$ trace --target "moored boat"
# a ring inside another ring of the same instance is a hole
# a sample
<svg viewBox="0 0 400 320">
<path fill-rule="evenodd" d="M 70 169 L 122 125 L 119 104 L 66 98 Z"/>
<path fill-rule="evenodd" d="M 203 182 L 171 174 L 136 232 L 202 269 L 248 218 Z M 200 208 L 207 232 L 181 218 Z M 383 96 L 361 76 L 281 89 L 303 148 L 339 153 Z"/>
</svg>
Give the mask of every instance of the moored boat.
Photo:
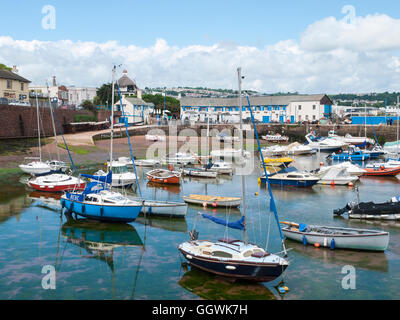
<svg viewBox="0 0 400 320">
<path fill-rule="evenodd" d="M 382 166 L 378 168 L 365 168 L 365 172 L 366 171 L 363 175 L 364 176 L 395 176 L 399 174 L 400 174 L 400 166 L 398 167 L 391 168 L 387 168 L 383 166 Z"/>
<path fill-rule="evenodd" d="M 163 184 L 180 184 L 181 173 L 174 171 L 167 170 L 163 169 L 155 169 L 146 173 L 146 175 L 147 179 L 151 182 Z"/>
<path fill-rule="evenodd" d="M 51 174 L 49 175 L 41 176 L 28 180 L 28 185 L 34 189 L 39 191 L 52 192 L 61 192 L 75 190 L 84 190 L 86 183 L 82 179 L 71 176 L 64 174 Z"/>
<path fill-rule="evenodd" d="M 333 167 L 328 170 L 318 174 L 315 175 L 321 179 L 318 182 L 318 184 L 329 185 L 348 185 L 356 182 L 359 178 L 356 176 L 352 176 L 347 172 L 346 168 L 341 168 Z"/>
<path fill-rule="evenodd" d="M 297 187 L 311 187 L 315 185 L 321 178 L 308 174 L 310 173 L 300 172 L 295 168 L 291 167 L 281 170 L 276 173 L 270 173 L 268 176 L 269 183 L 272 185 L 278 185 L 282 187 L 286 186 Z M 267 180 L 264 174 L 259 179 L 259 184 L 266 184 Z"/>
<path fill-rule="evenodd" d="M 186 203 L 178 202 L 165 201 L 155 200 L 149 200 L 137 198 L 131 199 L 142 203 L 142 207 L 141 212 L 147 216 L 173 217 L 178 217 L 182 218 L 186 217 L 188 205 Z"/>
<path fill-rule="evenodd" d="M 182 173 L 187 176 L 195 177 L 210 178 L 216 178 L 218 173 L 216 171 L 212 171 L 204 169 L 198 168 L 187 168 L 182 170 Z"/>
<path fill-rule="evenodd" d="M 109 190 L 104 184 L 96 182 L 90 182 L 83 192 L 67 192 L 63 194 L 60 201 L 62 208 L 81 216 L 91 219 L 102 221 L 119 222 L 130 222 L 134 221 L 142 209 L 142 203 L 140 202 L 131 200 L 119 193 Z"/>
<path fill-rule="evenodd" d="M 350 219 L 359 219 L 382 220 L 400 220 L 400 203 L 398 197 L 394 197 L 390 200 L 382 203 L 366 202 L 351 202 L 347 203 L 345 207 L 341 209 L 334 210 L 334 215 L 342 215 L 346 213 Z"/>
<path fill-rule="evenodd" d="M 204 195 L 200 195 L 191 194 L 191 195 L 182 197 L 185 202 L 187 203 L 199 205 L 205 206 L 204 205 L 216 207 L 238 207 L 241 203 L 241 198 L 237 197 L 226 197 L 216 196 Z"/>
<path fill-rule="evenodd" d="M 282 231 L 286 238 L 306 244 L 315 245 L 317 244 L 322 247 L 328 247 L 332 249 L 348 249 L 357 250 L 380 251 L 384 251 L 387 249 L 389 241 L 389 233 L 382 231 L 362 229 L 335 227 L 307 225 L 290 222 L 280 222 L 288 226 L 282 228 Z"/>
</svg>

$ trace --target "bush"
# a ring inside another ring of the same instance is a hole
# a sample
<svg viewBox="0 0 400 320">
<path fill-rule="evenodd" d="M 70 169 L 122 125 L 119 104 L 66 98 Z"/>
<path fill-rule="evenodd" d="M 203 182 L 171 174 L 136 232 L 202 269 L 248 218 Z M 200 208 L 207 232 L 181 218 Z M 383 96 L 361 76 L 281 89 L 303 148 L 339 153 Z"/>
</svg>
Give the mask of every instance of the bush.
<svg viewBox="0 0 400 320">
<path fill-rule="evenodd" d="M 74 122 L 96 122 L 97 120 L 96 116 L 92 115 L 84 114 L 78 114 L 74 116 Z"/>
</svg>

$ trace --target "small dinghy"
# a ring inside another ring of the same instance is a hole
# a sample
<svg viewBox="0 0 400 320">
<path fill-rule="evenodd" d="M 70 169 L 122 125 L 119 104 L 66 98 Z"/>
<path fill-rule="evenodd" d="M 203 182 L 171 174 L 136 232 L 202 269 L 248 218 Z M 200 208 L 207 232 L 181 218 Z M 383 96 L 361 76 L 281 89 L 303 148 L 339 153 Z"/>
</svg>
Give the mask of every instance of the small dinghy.
<svg viewBox="0 0 400 320">
<path fill-rule="evenodd" d="M 225 197 L 217 196 L 201 195 L 197 195 L 193 194 L 189 196 L 183 196 L 183 200 L 187 203 L 199 205 L 204 205 L 216 207 L 238 207 L 241 203 L 241 198 L 235 197 Z"/>
<path fill-rule="evenodd" d="M 142 199 L 138 198 L 134 198 L 133 200 L 142 203 L 142 207 L 141 212 L 147 216 L 171 217 L 182 218 L 186 217 L 188 205 L 186 203 L 176 202 L 165 201 L 153 200 Z"/>
<path fill-rule="evenodd" d="M 266 147 L 262 148 L 262 152 L 264 156 L 284 156 L 288 154 L 288 152 L 287 148 L 283 146 L 273 145 L 274 146 Z"/>
<path fill-rule="evenodd" d="M 215 161 L 215 162 L 207 164 L 207 166 L 206 166 L 209 171 L 214 171 L 218 173 L 216 174 L 227 174 L 232 175 L 233 173 L 233 169 L 231 164 L 223 161 Z"/>
<path fill-rule="evenodd" d="M 180 184 L 181 173 L 174 171 L 167 170 L 163 169 L 156 169 L 149 171 L 146 175 L 147 179 L 151 182 L 163 184 Z"/>
<path fill-rule="evenodd" d="M 336 227 L 318 226 L 299 224 L 291 222 L 279 222 L 288 226 L 282 228 L 282 231 L 286 238 L 306 244 L 314 245 L 315 246 L 328 247 L 332 249 L 350 249 L 357 250 L 380 251 L 384 251 L 387 249 L 389 241 L 389 233 L 382 231 L 362 229 L 346 228 Z"/>
<path fill-rule="evenodd" d="M 182 172 L 184 175 L 193 177 L 210 178 L 216 178 L 218 173 L 215 171 L 210 171 L 206 169 L 194 168 L 190 168 L 186 169 L 183 169 Z"/>
<path fill-rule="evenodd" d="M 135 159 L 135 164 L 136 166 L 145 167 L 153 167 L 160 164 L 160 161 L 153 159 Z M 128 166 L 133 166 L 133 163 L 131 159 L 127 157 L 119 157 L 117 161 Z"/>
<path fill-rule="evenodd" d="M 369 168 L 365 168 L 365 172 L 366 171 L 363 175 L 364 176 L 395 176 L 399 174 L 400 174 L 400 166 L 398 167 L 391 168 L 387 168 L 384 166 L 380 166 L 382 167 Z"/>
<path fill-rule="evenodd" d="M 261 136 L 262 139 L 271 142 L 288 142 L 289 138 L 287 136 L 283 136 L 278 133 L 274 135 L 267 135 Z"/>
</svg>

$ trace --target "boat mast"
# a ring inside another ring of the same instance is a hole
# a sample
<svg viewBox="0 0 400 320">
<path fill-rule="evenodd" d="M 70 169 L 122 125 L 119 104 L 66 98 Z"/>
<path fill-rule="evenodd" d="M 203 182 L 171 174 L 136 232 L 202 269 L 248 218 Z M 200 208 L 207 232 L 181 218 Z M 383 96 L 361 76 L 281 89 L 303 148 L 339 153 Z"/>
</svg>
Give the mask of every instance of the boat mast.
<svg viewBox="0 0 400 320">
<path fill-rule="evenodd" d="M 397 108 L 396 106 L 397 114 L 397 139 L 396 141 L 398 142 L 399 140 L 399 96 L 397 96 Z M 398 150 L 398 143 L 397 143 L 396 144 L 396 148 L 397 154 L 399 153 Z"/>
<path fill-rule="evenodd" d="M 48 98 L 49 102 L 49 106 L 51 113 L 52 122 L 54 134 L 55 141 L 56 145 L 56 149 L 58 161 L 60 161 L 59 147 L 58 146 L 56 130 L 54 119 L 53 110 L 50 98 L 50 92 L 49 87 L 47 82 L 46 85 L 47 83 Z"/>
<path fill-rule="evenodd" d="M 239 124 L 240 132 L 240 136 L 241 156 L 243 162 L 244 160 L 244 150 L 243 135 L 242 114 L 242 106 L 241 85 L 242 77 L 241 72 L 241 68 L 240 66 L 237 70 L 238 74 L 238 80 L 239 108 L 239 112 L 240 126 Z M 246 211 L 245 190 L 245 177 L 243 173 L 243 171 L 241 175 L 242 179 L 242 198 L 243 214 L 244 218 L 246 215 Z M 247 245 L 248 241 L 248 238 L 246 229 L 246 217 L 244 220 L 244 241 Z"/>
<path fill-rule="evenodd" d="M 38 93 L 36 92 L 35 96 L 36 100 L 37 113 L 37 117 L 38 133 L 38 138 L 39 154 L 40 162 L 42 162 L 41 142 L 40 129 L 40 114 L 39 110 L 38 97 L 37 98 Z"/>
<path fill-rule="evenodd" d="M 114 94 L 115 78 L 116 66 L 114 66 L 112 72 L 112 95 L 111 118 L 111 123 L 110 142 L 110 161 L 109 172 L 113 171 L 112 170 L 113 154 L 113 131 L 114 127 L 113 123 L 114 119 Z"/>
</svg>

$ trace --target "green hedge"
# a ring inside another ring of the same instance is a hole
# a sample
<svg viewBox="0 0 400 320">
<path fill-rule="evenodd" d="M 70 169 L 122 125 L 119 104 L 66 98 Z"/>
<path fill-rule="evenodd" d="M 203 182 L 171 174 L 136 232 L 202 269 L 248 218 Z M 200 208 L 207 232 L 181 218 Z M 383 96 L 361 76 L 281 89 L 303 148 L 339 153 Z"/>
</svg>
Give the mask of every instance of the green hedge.
<svg viewBox="0 0 400 320">
<path fill-rule="evenodd" d="M 74 116 L 74 122 L 96 122 L 97 120 L 96 116 L 92 115 L 82 114 L 78 114 Z"/>
</svg>

